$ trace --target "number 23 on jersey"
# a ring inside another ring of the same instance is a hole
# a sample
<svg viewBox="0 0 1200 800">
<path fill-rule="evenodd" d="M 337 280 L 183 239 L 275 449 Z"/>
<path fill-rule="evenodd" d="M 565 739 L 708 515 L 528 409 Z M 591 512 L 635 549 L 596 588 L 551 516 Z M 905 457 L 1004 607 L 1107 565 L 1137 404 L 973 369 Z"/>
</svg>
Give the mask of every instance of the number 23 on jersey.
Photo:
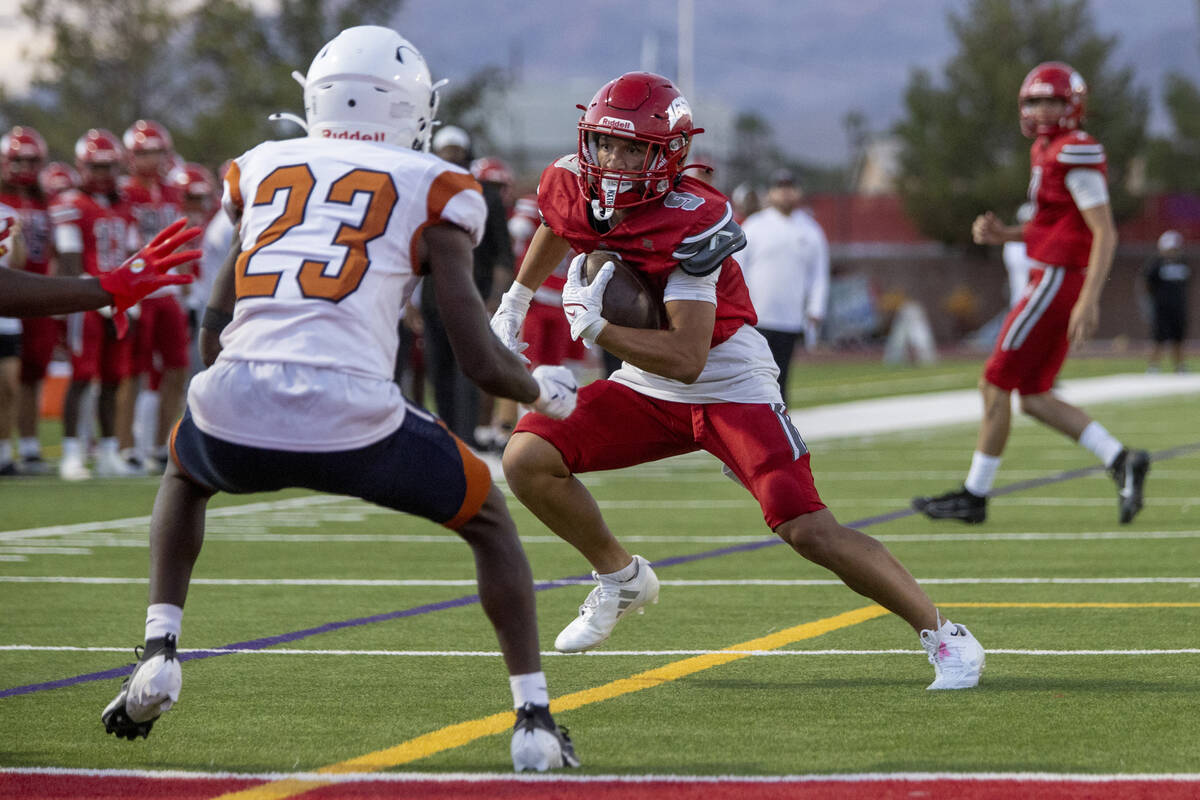
<svg viewBox="0 0 1200 800">
<path fill-rule="evenodd" d="M 397 199 L 397 191 L 390 175 L 386 172 L 363 169 L 351 170 L 332 182 L 326 196 L 315 204 L 351 206 L 359 193 L 369 196 L 359 225 L 341 223 L 330 241 L 346 249 L 339 263 L 309 259 L 301 260 L 294 270 L 289 268 L 259 272 L 252 269 L 252 262 L 262 249 L 278 242 L 307 221 L 330 218 L 310 206 L 317 181 L 307 163 L 278 167 L 259 183 L 253 201 L 254 206 L 272 205 L 279 192 L 287 192 L 287 198 L 282 211 L 259 235 L 253 245 L 241 253 L 236 262 L 236 294 L 238 299 L 275 296 L 284 274 L 293 274 L 304 297 L 339 302 L 357 289 L 370 265 L 366 244 L 384 234 Z"/>
</svg>

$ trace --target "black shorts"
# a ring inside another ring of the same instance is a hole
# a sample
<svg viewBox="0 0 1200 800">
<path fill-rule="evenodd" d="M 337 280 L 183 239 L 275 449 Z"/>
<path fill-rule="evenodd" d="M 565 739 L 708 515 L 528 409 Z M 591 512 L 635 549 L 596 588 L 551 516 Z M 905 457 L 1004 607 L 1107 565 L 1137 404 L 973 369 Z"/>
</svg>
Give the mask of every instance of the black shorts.
<svg viewBox="0 0 1200 800">
<path fill-rule="evenodd" d="M 1185 309 L 1160 309 L 1155 312 L 1153 331 L 1153 341 L 1158 342 L 1182 342 L 1186 336 L 1187 318 Z"/>
<path fill-rule="evenodd" d="M 403 424 L 396 431 L 371 445 L 354 450 L 327 452 L 297 452 L 265 449 L 237 444 L 213 437 L 200 430 L 187 410 L 171 435 L 171 455 L 176 465 L 195 483 L 212 490 L 238 494 L 273 491 L 294 487 L 356 497 L 389 508 L 420 516 L 455 530 L 479 512 L 493 485 L 488 467 L 437 418 L 409 405 Z"/>
<path fill-rule="evenodd" d="M 20 356 L 21 334 L 0 334 L 0 358 L 11 358 Z"/>
</svg>

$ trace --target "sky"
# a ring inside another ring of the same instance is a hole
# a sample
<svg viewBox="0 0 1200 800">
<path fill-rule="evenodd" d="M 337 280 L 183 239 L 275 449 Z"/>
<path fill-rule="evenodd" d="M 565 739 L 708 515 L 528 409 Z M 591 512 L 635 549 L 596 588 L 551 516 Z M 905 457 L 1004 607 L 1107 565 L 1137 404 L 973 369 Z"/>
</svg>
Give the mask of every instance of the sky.
<svg viewBox="0 0 1200 800">
<path fill-rule="evenodd" d="M 913 68 L 924 68 L 938 77 L 957 48 L 947 25 L 947 14 L 967 9 L 967 0 L 709 0 L 685 0 L 694 6 L 693 101 L 720 103 L 737 111 L 755 111 L 770 122 L 783 149 L 799 158 L 829 165 L 843 161 L 848 153 L 841 119 L 851 110 L 862 110 L 872 131 L 887 130 L 903 113 L 902 94 Z M 597 86 L 621 73 L 648 65 L 677 80 L 678 0 L 609 0 L 570 4 L 556 0 L 409 0 L 389 23 L 423 51 L 435 77 L 460 81 L 489 66 L 514 70 L 522 81 L 589 82 Z M 1089 0 L 1098 32 L 1120 37 L 1113 64 L 1133 66 L 1139 84 L 1150 90 L 1153 106 L 1150 127 L 1157 134 L 1170 130 L 1161 102 L 1162 77 L 1178 70 L 1200 85 L 1200 23 L 1197 0 Z M 30 72 L 21 62 L 21 49 L 40 45 L 18 21 L 19 0 L 0 0 L 0 85 L 19 92 Z M 269 8 L 272 0 L 255 0 L 256 4 Z"/>
</svg>

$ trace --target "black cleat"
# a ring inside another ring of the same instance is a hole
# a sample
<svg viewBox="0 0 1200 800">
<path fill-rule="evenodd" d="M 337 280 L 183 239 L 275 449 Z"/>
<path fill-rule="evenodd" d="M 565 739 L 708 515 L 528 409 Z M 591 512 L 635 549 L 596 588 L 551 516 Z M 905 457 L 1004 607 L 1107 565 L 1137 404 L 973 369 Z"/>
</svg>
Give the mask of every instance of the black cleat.
<svg viewBox="0 0 1200 800">
<path fill-rule="evenodd" d="M 1143 506 L 1144 493 L 1143 489 L 1146 476 L 1150 468 L 1150 457 L 1147 451 L 1124 449 L 1118 456 L 1109 469 L 1109 474 L 1117 485 L 1119 502 L 1119 523 L 1126 524 L 1131 522 Z"/>
<path fill-rule="evenodd" d="M 175 703 L 178 697 L 181 678 L 176 650 L 176 636 L 170 635 L 149 640 L 144 647 L 134 648 L 139 659 L 132 673 L 123 680 L 118 696 L 101 713 L 106 732 L 132 741 L 139 736 L 146 738 L 156 720 Z M 135 706 L 130 708 L 131 685 Z"/>
<path fill-rule="evenodd" d="M 515 772 L 534 770 L 540 772 L 561 767 L 579 767 L 580 763 L 566 728 L 555 724 L 548 707 L 527 703 L 516 711 L 516 721 L 514 725 L 511 752 Z"/>
<path fill-rule="evenodd" d="M 964 488 L 934 497 L 918 497 L 912 499 L 912 507 L 932 519 L 957 519 L 970 524 L 981 523 L 986 519 L 987 498 L 973 494 Z"/>
</svg>

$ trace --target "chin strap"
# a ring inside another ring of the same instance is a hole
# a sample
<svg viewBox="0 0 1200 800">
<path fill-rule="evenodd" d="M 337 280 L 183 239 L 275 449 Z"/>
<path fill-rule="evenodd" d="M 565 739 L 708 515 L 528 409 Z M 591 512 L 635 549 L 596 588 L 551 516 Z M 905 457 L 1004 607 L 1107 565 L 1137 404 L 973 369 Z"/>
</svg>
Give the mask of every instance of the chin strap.
<svg viewBox="0 0 1200 800">
<path fill-rule="evenodd" d="M 591 199 L 591 206 L 593 214 L 599 221 L 607 221 L 613 216 L 615 209 L 610 207 L 606 209 L 602 207 L 599 199 Z"/>
</svg>

